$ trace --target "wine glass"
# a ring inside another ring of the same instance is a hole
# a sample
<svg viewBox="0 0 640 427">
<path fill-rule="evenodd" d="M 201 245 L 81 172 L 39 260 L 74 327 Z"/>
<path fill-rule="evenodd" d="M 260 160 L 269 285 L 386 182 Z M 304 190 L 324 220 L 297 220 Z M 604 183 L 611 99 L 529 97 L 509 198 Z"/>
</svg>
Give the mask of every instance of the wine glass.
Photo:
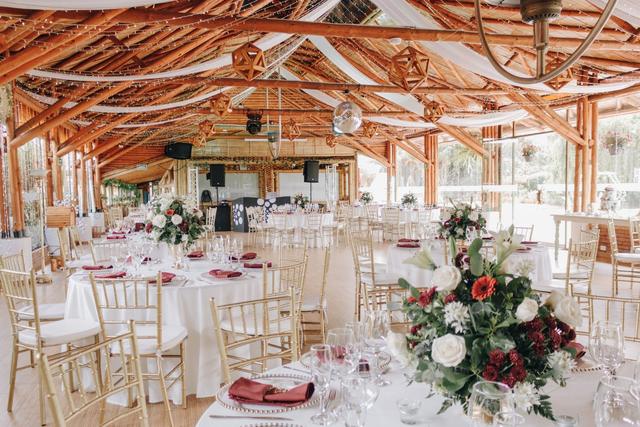
<svg viewBox="0 0 640 427">
<path fill-rule="evenodd" d="M 615 370 L 621 366 L 624 361 L 624 339 L 621 324 L 616 322 L 602 321 L 597 321 L 593 324 L 589 340 L 589 353 L 596 362 L 602 366 L 606 377 L 610 377 L 615 375 Z"/>
<path fill-rule="evenodd" d="M 309 359 L 314 385 L 320 396 L 320 412 L 312 416 L 311 420 L 314 424 L 323 425 L 329 425 L 335 422 L 337 418 L 334 413 L 328 410 L 328 397 L 330 388 L 332 372 L 332 357 L 331 346 L 324 344 L 316 344 L 311 346 Z"/>
<path fill-rule="evenodd" d="M 348 375 L 341 380 L 344 388 L 350 392 L 344 395 L 344 409 L 345 427 L 365 427 L 368 396 L 368 385 L 366 379 L 363 378 L 357 375 Z"/>
<path fill-rule="evenodd" d="M 375 377 L 375 384 L 378 386 L 385 386 L 391 384 L 391 382 L 383 378 L 382 375 L 381 360 L 380 355 L 386 344 L 386 337 L 390 329 L 388 313 L 381 310 L 376 310 L 367 313 L 367 320 L 365 344 L 369 348 L 370 348 L 374 356 L 372 359 L 374 367 Z"/>
<path fill-rule="evenodd" d="M 334 370 L 342 376 L 355 370 L 355 364 L 356 360 L 353 359 L 355 338 L 352 330 L 347 328 L 335 328 L 328 331 L 327 335 L 326 344 L 330 346 L 332 353 Z"/>
<path fill-rule="evenodd" d="M 354 338 L 354 351 L 360 355 L 364 350 L 365 342 L 366 330 L 366 321 L 363 320 L 359 321 L 347 322 L 344 327 L 351 330 Z"/>
<path fill-rule="evenodd" d="M 640 425 L 640 400 L 638 394 L 638 384 L 635 380 L 631 378 L 612 375 L 603 377 L 600 381 L 597 388 L 593 402 L 596 426 L 599 427 L 611 427 L 634 426 Z"/>
<path fill-rule="evenodd" d="M 468 407 L 467 414 L 471 421 L 473 427 L 485 427 L 492 426 L 496 414 L 502 411 L 512 411 L 511 391 L 509 387 L 501 383 L 481 380 L 475 383 L 472 387 L 472 392 L 468 402 Z"/>
</svg>

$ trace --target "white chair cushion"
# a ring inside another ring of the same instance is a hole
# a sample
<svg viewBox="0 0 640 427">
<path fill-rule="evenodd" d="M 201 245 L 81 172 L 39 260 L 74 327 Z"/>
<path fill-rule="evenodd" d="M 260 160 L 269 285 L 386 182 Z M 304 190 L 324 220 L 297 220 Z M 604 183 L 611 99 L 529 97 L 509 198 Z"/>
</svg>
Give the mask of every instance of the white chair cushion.
<svg viewBox="0 0 640 427">
<path fill-rule="evenodd" d="M 138 338 L 138 349 L 140 354 L 152 354 L 156 353 L 157 347 L 157 341 L 156 337 L 157 333 L 157 329 L 156 325 L 136 325 L 136 337 L 148 337 L 153 336 L 154 338 Z M 162 342 L 160 346 L 160 351 L 165 352 L 177 346 L 188 337 L 188 333 L 185 327 L 180 326 L 162 325 Z M 129 349 L 125 347 L 125 352 L 129 353 Z"/>
<path fill-rule="evenodd" d="M 623 262 L 634 263 L 640 263 L 640 253 L 619 253 L 615 255 L 616 260 Z"/>
<path fill-rule="evenodd" d="M 569 279 L 580 280 L 585 280 L 589 278 L 589 276 L 588 272 L 584 271 L 570 271 L 568 277 L 569 275 Z M 553 273 L 553 279 L 564 280 L 566 280 L 567 276 L 566 270 L 565 272 L 561 272 Z"/>
<path fill-rule="evenodd" d="M 60 320 L 64 318 L 65 307 L 65 303 L 58 303 L 54 304 L 38 304 L 39 317 L 41 321 Z M 33 308 L 34 307 L 30 306 L 20 312 L 20 320 L 34 320 Z"/>
<path fill-rule="evenodd" d="M 396 285 L 400 277 L 398 274 L 390 273 L 381 273 L 375 272 L 375 281 L 376 285 L 386 285 L 384 286 L 392 285 Z M 374 281 L 371 274 L 363 274 L 361 281 L 367 285 L 373 285 Z"/>
<path fill-rule="evenodd" d="M 60 345 L 70 343 L 95 336 L 100 332 L 100 326 L 98 322 L 82 319 L 63 319 L 61 320 L 41 324 L 41 338 L 45 345 Z M 23 330 L 19 332 L 18 338 L 19 342 L 28 345 L 33 346 L 37 345 L 35 331 L 31 330 Z"/>
<path fill-rule="evenodd" d="M 305 300 L 302 305 L 301 310 L 303 312 L 310 312 L 319 311 L 326 307 L 326 300 L 323 305 L 315 299 L 308 299 L 310 300 Z"/>
</svg>

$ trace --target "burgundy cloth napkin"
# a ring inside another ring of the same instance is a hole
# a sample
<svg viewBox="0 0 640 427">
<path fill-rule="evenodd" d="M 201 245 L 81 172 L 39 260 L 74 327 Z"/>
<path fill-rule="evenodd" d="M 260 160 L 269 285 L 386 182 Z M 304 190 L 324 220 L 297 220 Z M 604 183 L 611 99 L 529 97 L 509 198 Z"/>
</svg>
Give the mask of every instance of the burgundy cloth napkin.
<svg viewBox="0 0 640 427">
<path fill-rule="evenodd" d="M 537 241 L 532 241 L 525 240 L 521 241 L 521 244 L 528 245 L 534 245 L 540 243 Z"/>
<path fill-rule="evenodd" d="M 124 231 L 112 231 L 112 234 L 117 235 L 121 235 L 128 234 Z"/>
<path fill-rule="evenodd" d="M 262 263 L 257 262 L 253 263 L 244 263 L 244 268 L 262 268 L 263 266 L 263 264 L 266 264 L 268 268 L 272 267 L 272 265 L 271 261 L 266 261 L 268 262 Z"/>
<path fill-rule="evenodd" d="M 162 272 L 161 275 L 162 276 L 161 279 L 163 284 L 165 284 L 171 282 L 172 280 L 176 275 L 172 273 L 168 272 Z M 156 283 L 156 279 L 152 280 L 148 283 Z"/>
<path fill-rule="evenodd" d="M 231 385 L 228 392 L 229 397 L 239 402 L 255 404 L 263 404 L 277 406 L 296 406 L 309 400 L 314 392 L 314 387 L 313 383 L 308 383 L 302 384 L 287 390 L 279 389 L 273 386 L 244 378 L 240 378 Z"/>
<path fill-rule="evenodd" d="M 575 350 L 576 356 L 575 354 L 575 359 L 578 360 L 585 356 L 586 352 L 585 347 L 581 344 L 577 342 L 574 341 L 567 344 L 566 347 Z"/>
<path fill-rule="evenodd" d="M 521 247 L 517 249 L 517 252 L 527 252 L 531 250 L 531 248 L 529 247 Z"/>
<path fill-rule="evenodd" d="M 151 261 L 152 259 L 152 258 L 147 256 L 147 257 L 144 258 L 142 262 L 144 264 L 145 264 Z"/>
<path fill-rule="evenodd" d="M 118 271 L 120 272 L 116 272 L 105 274 L 96 275 L 95 277 L 99 279 L 111 279 L 122 278 L 126 276 L 126 272 L 124 271 Z"/>
<path fill-rule="evenodd" d="M 244 254 L 240 257 L 241 262 L 242 261 L 246 261 L 255 259 L 257 256 L 257 254 L 253 252 L 248 252 Z M 236 257 L 232 257 L 233 260 L 237 260 L 237 258 Z"/>
<path fill-rule="evenodd" d="M 214 270 L 209 271 L 209 275 L 210 275 L 216 278 L 229 278 L 238 277 L 242 275 L 242 273 L 238 271 L 233 271 L 217 269 L 212 269 Z"/>
<path fill-rule="evenodd" d="M 204 257 L 204 252 L 201 250 L 197 250 L 193 251 L 186 256 L 189 258 L 200 258 Z"/>
<path fill-rule="evenodd" d="M 102 270 L 109 269 L 113 267 L 112 265 L 85 265 L 81 267 L 83 270 L 92 271 Z"/>
<path fill-rule="evenodd" d="M 397 241 L 400 243 L 418 243 L 419 241 L 419 239 L 401 238 Z"/>
<path fill-rule="evenodd" d="M 126 239 L 126 236 L 122 235 L 110 235 L 105 238 L 108 240 L 115 240 Z"/>
<path fill-rule="evenodd" d="M 134 231 L 140 231 L 144 229 L 145 227 L 145 223 L 136 222 L 135 225 Z"/>
<path fill-rule="evenodd" d="M 405 242 L 403 243 L 397 243 L 397 245 L 396 246 L 400 248 L 419 248 L 420 246 L 420 244 L 416 242 Z"/>
</svg>

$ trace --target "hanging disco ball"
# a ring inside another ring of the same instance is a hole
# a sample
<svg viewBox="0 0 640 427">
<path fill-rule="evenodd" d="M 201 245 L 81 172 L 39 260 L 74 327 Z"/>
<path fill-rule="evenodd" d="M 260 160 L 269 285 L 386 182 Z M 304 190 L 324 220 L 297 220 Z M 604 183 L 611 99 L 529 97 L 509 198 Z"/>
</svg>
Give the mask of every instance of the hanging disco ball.
<svg viewBox="0 0 640 427">
<path fill-rule="evenodd" d="M 333 125 L 334 129 L 342 133 L 353 133 L 362 125 L 362 110 L 354 103 L 350 101 L 343 101 L 334 109 Z"/>
</svg>

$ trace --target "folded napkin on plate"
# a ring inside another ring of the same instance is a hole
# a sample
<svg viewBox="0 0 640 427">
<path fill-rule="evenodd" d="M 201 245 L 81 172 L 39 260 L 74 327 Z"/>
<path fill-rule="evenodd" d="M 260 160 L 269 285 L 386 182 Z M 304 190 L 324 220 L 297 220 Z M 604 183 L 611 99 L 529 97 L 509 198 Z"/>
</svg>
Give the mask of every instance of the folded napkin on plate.
<svg viewBox="0 0 640 427">
<path fill-rule="evenodd" d="M 108 240 L 115 240 L 126 239 L 126 236 L 122 235 L 110 235 L 105 238 Z"/>
<path fill-rule="evenodd" d="M 242 273 L 238 271 L 234 271 L 217 269 L 212 269 L 214 270 L 209 271 L 209 275 L 210 275 L 216 278 L 229 278 L 238 277 L 242 275 Z"/>
<path fill-rule="evenodd" d="M 586 354 L 586 350 L 584 346 L 583 345 L 579 343 L 574 341 L 575 342 L 571 342 L 566 345 L 567 348 L 575 350 L 575 359 L 577 360 L 582 358 Z"/>
<path fill-rule="evenodd" d="M 419 241 L 419 239 L 401 238 L 398 241 L 398 243 L 418 243 Z"/>
<path fill-rule="evenodd" d="M 523 246 L 525 247 L 519 247 L 517 250 L 517 252 L 526 252 L 531 251 L 531 248 L 529 247 Z"/>
<path fill-rule="evenodd" d="M 525 240 L 521 241 L 521 244 L 528 245 L 533 245 L 538 244 L 538 241 L 532 241 Z"/>
<path fill-rule="evenodd" d="M 244 378 L 238 378 L 230 387 L 228 392 L 230 398 L 239 402 L 255 404 L 264 404 L 278 406 L 296 406 L 309 400 L 314 392 L 314 386 L 312 382 L 299 385 L 287 390 L 279 389 L 273 386 Z"/>
<path fill-rule="evenodd" d="M 172 280 L 176 275 L 172 273 L 168 272 L 162 272 L 161 274 L 162 278 L 161 279 L 163 284 L 171 282 Z M 156 280 L 152 280 L 148 283 L 156 283 Z"/>
<path fill-rule="evenodd" d="M 134 229 L 136 232 L 139 231 L 143 230 L 145 227 L 145 223 L 141 223 L 137 222 L 138 223 L 135 223 Z"/>
<path fill-rule="evenodd" d="M 252 260 L 255 259 L 257 256 L 257 254 L 253 252 L 248 252 L 244 254 L 240 257 L 241 262 L 242 261 Z M 237 260 L 237 258 L 236 257 L 232 257 L 233 260 Z"/>
<path fill-rule="evenodd" d="M 266 264 L 268 268 L 272 267 L 272 263 L 270 261 L 266 261 L 268 262 L 262 263 L 258 262 L 252 263 L 244 263 L 244 268 L 262 268 L 264 263 L 265 265 Z"/>
<path fill-rule="evenodd" d="M 81 267 L 83 270 L 92 271 L 102 270 L 109 269 L 113 267 L 112 265 L 85 265 Z"/>
<path fill-rule="evenodd" d="M 200 258 L 204 257 L 204 252 L 201 250 L 197 250 L 193 251 L 186 256 L 189 258 Z"/>
<path fill-rule="evenodd" d="M 492 236 L 486 236 L 482 237 L 482 240 L 494 240 L 494 237 Z"/>
<path fill-rule="evenodd" d="M 125 277 L 127 273 L 124 271 L 120 271 L 118 272 L 109 273 L 105 274 L 95 275 L 95 278 L 100 279 L 112 279 L 121 278 Z"/>
<path fill-rule="evenodd" d="M 397 245 L 396 246 L 400 248 L 419 248 L 420 246 L 420 244 L 416 242 L 405 242 L 403 243 L 397 243 Z"/>
</svg>

